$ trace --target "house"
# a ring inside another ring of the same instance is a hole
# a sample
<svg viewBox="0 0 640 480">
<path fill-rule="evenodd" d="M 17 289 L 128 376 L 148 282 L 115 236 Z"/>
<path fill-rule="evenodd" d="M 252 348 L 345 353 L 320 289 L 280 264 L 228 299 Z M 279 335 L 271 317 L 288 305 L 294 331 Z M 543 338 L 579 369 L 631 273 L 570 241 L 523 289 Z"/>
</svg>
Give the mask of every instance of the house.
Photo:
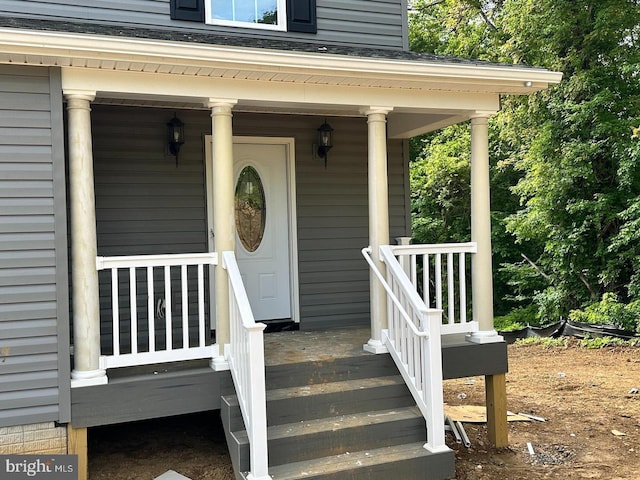
<svg viewBox="0 0 640 480">
<path fill-rule="evenodd" d="M 500 108 L 500 95 L 533 93 L 561 80 L 558 74 L 544 70 L 414 54 L 408 51 L 406 1 L 288 0 L 237 0 L 231 5 L 220 0 L 48 1 L 0 0 L 0 453 L 78 453 L 83 477 L 86 473 L 86 428 L 203 410 L 225 409 L 244 426 L 252 478 L 267 478 L 267 427 L 262 323 L 292 322 L 304 331 L 370 326 L 366 360 L 394 358 L 429 427 L 426 449 L 436 461 L 426 479 L 450 476 L 453 457 L 444 443 L 441 384 L 443 376 L 486 375 L 490 441 L 506 445 L 506 346 L 493 328 L 488 163 L 488 118 Z M 472 237 L 467 245 L 397 246 L 396 238 L 411 237 L 407 142 L 410 137 L 469 119 L 472 126 Z M 231 377 L 233 393 L 222 398 Z"/>
</svg>

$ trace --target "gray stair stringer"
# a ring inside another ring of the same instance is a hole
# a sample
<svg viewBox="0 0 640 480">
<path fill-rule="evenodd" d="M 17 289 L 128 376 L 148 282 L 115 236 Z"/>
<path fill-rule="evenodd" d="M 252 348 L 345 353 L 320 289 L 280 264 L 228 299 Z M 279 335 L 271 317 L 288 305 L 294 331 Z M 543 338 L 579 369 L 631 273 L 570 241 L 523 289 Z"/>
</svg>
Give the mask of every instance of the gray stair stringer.
<svg viewBox="0 0 640 480">
<path fill-rule="evenodd" d="M 426 438 L 425 422 L 389 355 L 366 355 L 352 358 L 267 367 L 267 414 L 270 472 L 275 480 L 282 479 L 318 478 L 323 480 L 392 478 L 440 480 L 454 477 L 454 452 L 432 454 L 423 448 Z M 223 396 L 221 414 L 236 478 L 241 480 L 249 469 L 249 444 L 236 397 L 231 394 Z"/>
</svg>

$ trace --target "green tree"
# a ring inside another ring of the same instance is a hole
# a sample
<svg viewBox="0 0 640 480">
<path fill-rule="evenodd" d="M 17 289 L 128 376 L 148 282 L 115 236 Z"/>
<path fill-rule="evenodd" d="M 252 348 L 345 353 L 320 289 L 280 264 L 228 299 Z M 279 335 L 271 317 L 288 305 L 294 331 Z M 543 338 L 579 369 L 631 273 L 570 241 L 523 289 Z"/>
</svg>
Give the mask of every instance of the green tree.
<svg viewBox="0 0 640 480">
<path fill-rule="evenodd" d="M 418 140 L 422 148 L 418 158 L 413 161 L 410 176 L 412 188 L 411 193 L 413 234 L 415 239 L 421 243 L 433 243 L 464 242 L 469 240 L 470 224 L 470 174 L 469 151 L 470 133 L 467 125 L 456 125 L 443 130 L 431 136 L 427 136 Z"/>
<path fill-rule="evenodd" d="M 562 71 L 565 79 L 559 86 L 527 97 L 504 97 L 502 111 L 492 120 L 492 209 L 495 253 L 496 279 L 497 307 L 503 298 L 524 302 L 537 301 L 542 316 L 566 315 L 568 311 L 599 300 L 605 292 L 612 292 L 625 301 L 633 300 L 640 292 L 640 228 L 640 143 L 632 138 L 632 127 L 640 125 L 640 2 L 636 0 L 510 0 L 498 1 L 463 0 L 423 1 L 418 3 L 411 21 L 410 38 L 414 49 L 442 54 L 535 65 Z M 442 134 L 426 138 L 420 161 L 412 163 L 412 170 L 424 168 L 434 150 L 430 142 L 437 142 L 439 151 L 457 151 L 442 143 Z M 421 204 L 431 202 L 420 197 L 416 218 L 432 209 Z M 449 141 L 455 145 L 465 140 L 462 136 L 451 135 Z"/>
<path fill-rule="evenodd" d="M 638 2 L 625 0 L 579 1 L 506 1 L 503 10 L 505 31 L 511 36 L 504 48 L 521 61 L 563 71 L 565 78 L 560 85 L 526 99 L 513 99 L 506 103 L 504 114 L 510 116 L 501 132 L 505 141 L 512 146 L 509 161 L 523 176 L 514 189 L 521 202 L 521 209 L 508 217 L 508 228 L 519 241 L 530 241 L 543 248 L 534 262 L 551 284 L 536 297 L 543 305 L 552 303 L 557 306 L 556 315 L 566 315 L 570 310 L 599 300 L 605 292 L 613 292 L 628 300 L 634 261 L 640 252 L 637 243 L 631 251 L 621 252 L 620 235 L 640 192 L 639 156 L 631 147 L 631 127 L 640 117 L 639 93 L 638 23 L 640 15 Z"/>
</svg>

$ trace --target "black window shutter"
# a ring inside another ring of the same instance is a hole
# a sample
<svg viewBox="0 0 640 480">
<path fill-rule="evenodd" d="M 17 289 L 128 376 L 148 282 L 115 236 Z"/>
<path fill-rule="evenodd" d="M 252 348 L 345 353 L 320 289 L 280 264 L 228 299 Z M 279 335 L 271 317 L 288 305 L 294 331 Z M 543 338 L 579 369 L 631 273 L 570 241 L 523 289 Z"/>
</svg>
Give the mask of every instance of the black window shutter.
<svg viewBox="0 0 640 480">
<path fill-rule="evenodd" d="M 317 33 L 316 8 L 316 0 L 287 0 L 287 4 L 288 26 L 287 30 L 292 32 L 313 33 Z"/>
<path fill-rule="evenodd" d="M 204 23 L 204 0 L 170 0 L 170 19 L 199 22 Z"/>
</svg>

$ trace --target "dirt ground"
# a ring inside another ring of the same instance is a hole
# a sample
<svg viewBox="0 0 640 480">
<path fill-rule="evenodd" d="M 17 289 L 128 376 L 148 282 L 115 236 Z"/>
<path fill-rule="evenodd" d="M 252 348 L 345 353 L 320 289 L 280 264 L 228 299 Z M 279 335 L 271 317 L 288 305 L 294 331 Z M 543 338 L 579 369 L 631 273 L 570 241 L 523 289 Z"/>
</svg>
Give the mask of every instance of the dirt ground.
<svg viewBox="0 0 640 480">
<path fill-rule="evenodd" d="M 456 451 L 456 480 L 524 480 L 554 478 L 563 479 L 598 479 L 615 480 L 640 478 L 640 393 L 629 393 L 635 388 L 640 389 L 640 349 L 623 347 L 589 350 L 577 347 L 574 340 L 568 347 L 546 347 L 538 345 L 509 345 L 510 372 L 507 377 L 508 407 L 510 411 L 544 417 L 545 422 L 509 422 L 510 448 L 498 450 L 488 447 L 485 425 L 465 424 L 465 429 L 471 441 L 471 448 L 466 448 L 449 437 L 448 444 Z M 219 419 L 209 413 L 183 418 L 175 418 L 114 427 L 90 429 L 89 437 L 90 480 L 120 479 L 152 479 L 170 469 L 195 480 L 232 480 L 233 476 Z M 482 377 L 445 381 L 445 401 L 451 405 L 482 405 L 484 401 L 484 383 Z M 526 443 L 531 443 L 534 454 L 530 454 Z"/>
</svg>

